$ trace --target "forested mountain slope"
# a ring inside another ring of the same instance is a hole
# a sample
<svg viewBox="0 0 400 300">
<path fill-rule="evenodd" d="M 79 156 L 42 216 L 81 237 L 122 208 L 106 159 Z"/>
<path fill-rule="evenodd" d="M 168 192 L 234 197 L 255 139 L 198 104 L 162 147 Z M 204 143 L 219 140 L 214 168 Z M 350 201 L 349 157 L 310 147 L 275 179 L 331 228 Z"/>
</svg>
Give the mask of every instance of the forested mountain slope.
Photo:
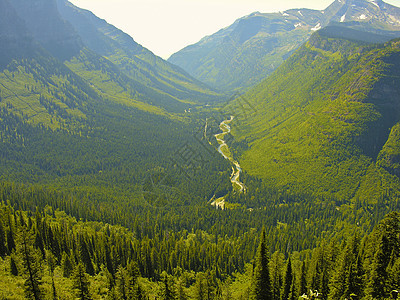
<svg viewBox="0 0 400 300">
<path fill-rule="evenodd" d="M 153 93 L 168 94 L 178 99 L 193 102 L 207 103 L 218 100 L 219 95 L 204 84 L 194 79 L 184 71 L 178 67 L 156 56 L 152 52 L 138 44 L 128 35 L 111 25 L 97 17 L 89 11 L 83 10 L 64 0 L 58 0 L 57 2 L 60 13 L 64 19 L 70 22 L 74 28 L 79 34 L 84 44 L 90 49 L 107 58 L 124 72 L 130 78 L 154 90 Z"/>
<path fill-rule="evenodd" d="M 400 9 L 382 1 L 352 0 L 336 0 L 329 7 L 322 11 L 306 9 L 292 9 L 284 12 L 274 13 L 254 13 L 239 19 L 232 25 L 204 38 L 200 41 L 181 50 L 170 57 L 169 61 L 181 67 L 198 79 L 216 88 L 227 91 L 235 89 L 241 89 L 250 87 L 258 83 L 270 74 L 287 58 L 310 37 L 312 33 L 332 22 L 339 22 L 369 32 L 384 33 L 393 38 L 399 36 L 400 22 Z"/>
<path fill-rule="evenodd" d="M 400 118 L 399 78 L 400 52 L 400 44 L 397 39 L 385 44 L 371 44 L 330 37 L 330 27 L 319 31 L 274 73 L 260 84 L 242 97 L 248 101 L 253 108 L 253 113 L 238 118 L 232 131 L 237 141 L 236 147 L 240 150 L 240 162 L 245 171 L 263 179 L 266 184 L 293 193 L 301 192 L 326 197 L 332 197 L 341 203 L 347 203 L 350 199 L 374 203 L 399 197 L 400 182 L 398 175 L 399 150 L 398 129 Z"/>
<path fill-rule="evenodd" d="M 169 188 L 179 195 L 174 198 L 177 203 L 189 200 L 198 201 L 215 190 L 220 183 L 225 182 L 229 186 L 228 177 L 217 172 L 228 170 L 223 159 L 217 155 L 207 155 L 205 160 L 196 166 L 195 175 L 200 181 L 215 177 L 213 185 L 199 185 L 192 189 L 184 179 L 185 175 L 181 169 L 188 168 L 188 162 L 181 158 L 178 163 L 180 152 L 184 146 L 194 148 L 198 144 L 194 135 L 197 129 L 196 121 L 183 114 L 185 109 L 195 106 L 202 94 L 206 98 L 211 94 L 200 89 L 189 99 L 189 90 L 197 84 L 182 83 L 190 87 L 183 92 L 170 85 L 171 94 L 147 85 L 141 77 L 140 82 L 131 77 L 110 60 L 87 48 L 74 28 L 58 14 L 55 1 L 45 0 L 12 2 L 1 0 L 1 16 L 0 39 L 6 43 L 1 43 L 0 102 L 0 175 L 2 179 L 33 184 L 38 183 L 58 186 L 63 189 L 80 189 L 93 192 L 106 201 L 128 199 L 132 201 L 143 201 L 142 191 L 146 176 L 160 176 L 162 180 L 169 176 Z M 201 147 L 196 153 L 212 151 Z M 206 165 L 205 171 L 197 172 L 201 165 Z M 176 67 L 176 78 L 183 76 Z M 194 197 L 187 196 L 190 191 Z"/>
<path fill-rule="evenodd" d="M 110 96 L 114 101 L 135 106 L 143 109 L 146 105 L 141 105 L 137 101 L 160 107 L 172 112 L 182 112 L 195 103 L 216 101 L 220 96 L 192 78 L 177 67 L 173 66 L 154 55 L 148 50 L 135 43 L 132 38 L 89 13 L 74 7 L 70 3 L 52 0 L 38 0 L 32 1 L 19 0 L 9 2 L 14 8 L 15 13 L 26 27 L 29 33 L 38 43 L 55 57 L 66 63 L 71 69 L 105 96 Z M 68 8 L 77 13 L 78 17 L 72 18 L 72 22 L 68 22 Z M 9 25 L 1 28 L 5 35 L 9 35 Z M 66 18 L 59 13 L 67 11 Z M 105 34 L 99 29 L 100 25 L 107 33 Z M 102 46 L 93 46 L 97 43 Z M 91 28 L 93 32 L 87 33 Z M 11 25 L 15 20 L 10 20 Z M 89 14 L 90 20 L 85 14 Z"/>
</svg>

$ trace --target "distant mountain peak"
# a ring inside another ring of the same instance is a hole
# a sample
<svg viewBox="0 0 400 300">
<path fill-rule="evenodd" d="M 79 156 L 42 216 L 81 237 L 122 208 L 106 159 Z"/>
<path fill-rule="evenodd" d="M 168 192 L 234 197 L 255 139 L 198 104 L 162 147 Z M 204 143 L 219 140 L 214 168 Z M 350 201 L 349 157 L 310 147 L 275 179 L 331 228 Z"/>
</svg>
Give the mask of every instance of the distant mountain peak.
<svg viewBox="0 0 400 300">
<path fill-rule="evenodd" d="M 339 23 L 350 28 L 372 34 L 374 41 L 379 40 L 374 35 L 383 35 L 383 40 L 400 37 L 400 8 L 386 3 L 381 0 L 336 0 L 324 10 L 301 9 L 297 8 L 275 13 L 263 13 L 255 12 L 237 20 L 230 26 L 225 28 L 193 45 L 184 48 L 170 57 L 169 61 L 183 68 L 191 75 L 215 88 L 228 91 L 234 89 L 244 89 L 257 83 L 270 74 L 305 41 L 310 37 L 312 33 L 334 23 Z M 353 32 L 349 30 L 339 29 L 346 36 Z M 369 35 L 364 33 L 361 40 Z M 335 28 L 341 28 L 337 24 Z"/>
</svg>

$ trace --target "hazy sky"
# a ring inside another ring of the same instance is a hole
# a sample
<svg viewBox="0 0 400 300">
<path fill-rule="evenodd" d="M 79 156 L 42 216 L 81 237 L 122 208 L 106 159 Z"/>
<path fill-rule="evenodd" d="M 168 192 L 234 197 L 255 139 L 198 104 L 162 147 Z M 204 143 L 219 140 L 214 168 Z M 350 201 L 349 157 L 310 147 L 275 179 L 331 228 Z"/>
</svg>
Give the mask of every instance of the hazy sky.
<svg viewBox="0 0 400 300">
<path fill-rule="evenodd" d="M 303 8 L 324 9 L 334 0 L 282 0 L 278 1 L 272 0 L 69 0 L 74 4 L 79 7 L 91 10 L 94 14 L 110 23 L 132 36 L 134 40 L 163 58 L 167 58 L 172 54 L 186 46 L 197 42 L 203 37 L 211 34 L 233 23 L 236 19 L 255 11 L 266 12 L 275 12 L 293 8 Z M 400 0 L 389 0 L 385 1 L 400 7 Z"/>
</svg>

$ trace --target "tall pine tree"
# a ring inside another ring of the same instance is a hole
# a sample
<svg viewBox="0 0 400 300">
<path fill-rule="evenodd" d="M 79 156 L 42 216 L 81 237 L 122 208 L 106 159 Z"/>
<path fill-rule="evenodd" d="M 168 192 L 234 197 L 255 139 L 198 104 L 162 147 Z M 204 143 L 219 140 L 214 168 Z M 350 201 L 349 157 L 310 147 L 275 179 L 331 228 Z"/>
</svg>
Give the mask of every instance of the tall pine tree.
<svg viewBox="0 0 400 300">
<path fill-rule="evenodd" d="M 252 288 L 251 298 L 255 300 L 271 300 L 272 298 L 271 286 L 269 270 L 269 259 L 268 250 L 266 244 L 266 237 L 265 228 L 263 228 L 261 235 L 261 240 L 257 252 L 255 260 Z"/>
<path fill-rule="evenodd" d="M 90 300 L 91 296 L 89 290 L 89 286 L 90 284 L 86 274 L 84 265 L 80 262 L 75 268 L 73 274 L 72 281 L 73 279 L 73 287 L 75 291 L 76 295 L 77 298 L 81 300 Z"/>
<path fill-rule="evenodd" d="M 0 257 L 4 257 L 7 253 L 6 241 L 4 228 L 1 219 L 0 222 Z"/>
<path fill-rule="evenodd" d="M 293 278 L 293 274 L 291 261 L 290 257 L 289 257 L 285 273 L 283 288 L 282 292 L 281 297 L 282 300 L 285 300 L 289 299 L 289 295 L 291 295 L 291 291 Z"/>
<path fill-rule="evenodd" d="M 359 267 L 360 267 L 358 263 L 360 239 L 356 233 L 347 243 L 338 260 L 336 267 L 333 271 L 332 278 L 330 282 L 330 291 L 328 299 L 349 299 L 351 294 L 356 294 L 354 295 L 360 296 L 360 288 L 357 286 L 361 278 L 360 279 L 361 274 L 357 274 L 360 272 Z"/>
<path fill-rule="evenodd" d="M 27 231 L 25 227 L 21 227 L 18 237 L 18 245 L 17 252 L 22 262 L 24 269 L 25 278 L 24 287 L 25 294 L 28 299 L 33 299 L 38 300 L 43 298 L 41 277 L 40 255 L 37 250 L 33 248 L 34 241 L 34 237 L 31 233 Z"/>
<path fill-rule="evenodd" d="M 307 295 L 308 290 L 307 289 L 307 280 L 306 265 L 305 261 L 303 261 L 301 269 L 300 281 L 299 284 L 298 297 L 305 295 Z"/>
</svg>

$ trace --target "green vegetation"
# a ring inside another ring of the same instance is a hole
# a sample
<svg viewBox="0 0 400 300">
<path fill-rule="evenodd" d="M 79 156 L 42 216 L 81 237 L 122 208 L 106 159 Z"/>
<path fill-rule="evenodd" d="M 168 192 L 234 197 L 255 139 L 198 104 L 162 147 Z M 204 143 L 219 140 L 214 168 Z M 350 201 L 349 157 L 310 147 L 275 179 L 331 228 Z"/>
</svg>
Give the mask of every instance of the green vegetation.
<svg viewBox="0 0 400 300">
<path fill-rule="evenodd" d="M 0 54 L 20 45 L 24 48 L 13 57 L 2 57 L 0 81 L 0 298 L 17 299 L 297 299 L 301 296 L 322 299 L 365 299 L 394 297 L 391 293 L 400 288 L 399 213 L 390 213 L 400 209 L 399 173 L 399 111 L 398 90 L 400 43 L 396 40 L 383 45 L 374 45 L 330 37 L 330 30 L 317 33 L 269 78 L 247 94 L 225 105 L 223 111 L 204 105 L 223 98 L 176 67 L 156 57 L 122 32 L 91 14 L 61 0 L 57 1 L 60 15 L 53 0 L 33 5 L 30 1 L 16 0 L 13 12 L 7 0 L 0 0 L 0 16 L 15 26 L 5 27 L 4 43 L 0 43 Z M 247 187 L 242 193 L 230 182 L 231 164 L 216 151 L 220 143 L 214 137 L 222 120 L 244 106 L 251 109 L 232 119 L 232 132 L 222 135 L 229 147 L 228 155 L 243 167 L 240 179 Z M 29 31 L 29 25 L 35 24 L 35 16 L 29 14 L 30 8 L 41 14 L 39 30 Z M 252 33 L 242 29 L 238 38 L 248 38 Z M 32 33 L 30 42 L 22 42 L 21 35 Z M 223 199 L 223 209 L 210 205 Z M 64 40 L 69 42 L 60 53 L 60 46 Z M 53 24 L 56 34 L 50 34 Z"/>
<path fill-rule="evenodd" d="M 202 83 L 191 77 L 181 69 L 161 59 L 145 48 L 138 44 L 129 36 L 120 30 L 100 19 L 88 11 L 79 8 L 65 0 L 57 0 L 58 9 L 62 17 L 71 23 L 72 27 L 77 31 L 85 45 L 91 50 L 102 56 L 102 59 L 88 57 L 88 53 L 82 53 L 71 62 L 73 68 L 80 74 L 89 80 L 101 90 L 106 88 L 108 84 L 112 85 L 107 90 L 116 93 L 117 98 L 130 98 L 161 107 L 168 111 L 181 112 L 197 103 L 210 103 L 220 100 L 221 96 Z M 118 77 L 113 79 L 118 68 Z M 103 66 L 97 66 L 102 60 Z M 108 71 L 111 67 L 112 72 Z"/>
<path fill-rule="evenodd" d="M 173 251 L 168 263 L 167 272 L 158 273 L 159 263 L 163 264 L 163 256 L 177 237 L 173 234 L 149 241 L 140 241 L 127 229 L 97 222 L 87 222 L 79 221 L 49 207 L 35 212 L 15 210 L 8 205 L 0 204 L 0 224 L 5 232 L 0 237 L 0 246 L 8 246 L 8 250 L 0 256 L 0 296 L 11 299 L 45 299 L 67 299 L 75 296 L 80 299 L 144 299 L 158 297 L 162 299 L 267 299 L 297 299 L 301 297 L 311 299 L 389 299 L 396 296 L 399 285 L 399 230 L 400 213 L 392 213 L 382 220 L 368 236 L 358 230 L 349 233 L 350 237 L 341 241 L 336 239 L 324 240 L 312 250 L 284 254 L 277 251 L 270 256 L 265 232 L 263 229 L 256 254 L 257 233 L 252 238 L 255 242 L 246 245 L 250 240 L 237 240 L 235 247 L 245 245 L 253 255 L 241 268 L 242 272 L 223 273 L 214 265 L 202 270 L 192 270 L 175 266 L 175 262 L 188 260 L 190 266 L 191 256 L 176 257 Z M 225 244 L 219 256 L 214 252 L 208 253 L 202 262 L 217 258 L 213 264 L 225 257 L 231 259 Z M 201 253 L 207 241 L 190 245 L 196 253 Z M 159 243 L 169 245 L 158 252 L 154 249 Z M 18 240 L 17 246 L 10 246 L 11 237 Z M 188 241 L 183 240 L 180 247 L 188 247 Z"/>
<path fill-rule="evenodd" d="M 391 200 L 400 197 L 399 178 L 395 175 L 396 161 L 397 125 L 400 120 L 400 103 L 398 99 L 398 72 L 399 42 L 395 40 L 384 45 L 374 45 L 352 42 L 347 40 L 327 38 L 323 32 L 317 33 L 271 76 L 251 91 L 243 96 L 254 109 L 247 117 L 237 117 L 232 123 L 232 133 L 236 139 L 231 148 L 238 150 L 235 154 L 244 170 L 253 176 L 262 178 L 265 184 L 293 195 L 300 193 L 311 194 L 317 197 L 334 198 L 339 204 L 350 203 L 360 200 L 375 203 L 386 197 Z M 386 129 L 393 127 L 391 135 Z"/>
</svg>

